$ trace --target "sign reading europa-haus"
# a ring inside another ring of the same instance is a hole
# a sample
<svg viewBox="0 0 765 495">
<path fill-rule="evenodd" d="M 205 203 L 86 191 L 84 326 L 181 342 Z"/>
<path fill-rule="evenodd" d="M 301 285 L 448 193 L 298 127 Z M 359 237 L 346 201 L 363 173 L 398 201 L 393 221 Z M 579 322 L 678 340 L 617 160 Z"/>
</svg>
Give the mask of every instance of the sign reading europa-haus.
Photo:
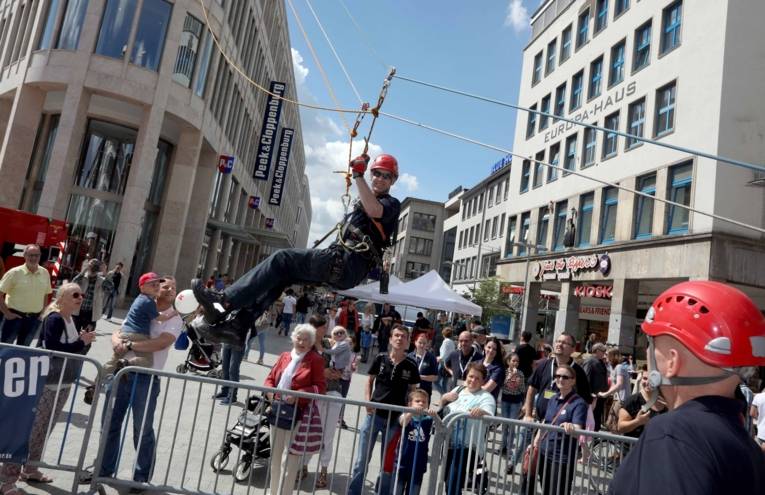
<svg viewBox="0 0 765 495">
<path fill-rule="evenodd" d="M 572 256 L 541 261 L 534 263 L 532 274 L 535 279 L 550 280 L 566 280 L 571 279 L 581 272 L 599 270 L 604 277 L 610 272 L 611 264 L 610 257 L 606 254 L 592 254 L 588 255 Z"/>
</svg>

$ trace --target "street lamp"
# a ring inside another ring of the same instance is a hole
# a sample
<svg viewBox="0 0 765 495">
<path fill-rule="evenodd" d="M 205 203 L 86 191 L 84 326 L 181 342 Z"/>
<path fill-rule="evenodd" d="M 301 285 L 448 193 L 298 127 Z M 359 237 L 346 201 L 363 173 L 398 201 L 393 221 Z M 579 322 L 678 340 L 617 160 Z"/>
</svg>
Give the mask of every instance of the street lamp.
<svg viewBox="0 0 765 495">
<path fill-rule="evenodd" d="M 526 256 L 525 267 L 524 292 L 521 310 L 519 313 L 519 325 L 524 315 L 523 313 L 528 303 L 528 297 L 529 273 L 531 250 L 532 248 L 536 250 L 536 254 L 548 251 L 545 246 L 523 242 L 513 242 L 511 241 L 506 244 L 515 247 L 525 247 L 528 251 Z M 513 341 L 516 341 L 517 335 L 513 335 Z M 517 331 L 513 333 L 517 334 Z"/>
</svg>

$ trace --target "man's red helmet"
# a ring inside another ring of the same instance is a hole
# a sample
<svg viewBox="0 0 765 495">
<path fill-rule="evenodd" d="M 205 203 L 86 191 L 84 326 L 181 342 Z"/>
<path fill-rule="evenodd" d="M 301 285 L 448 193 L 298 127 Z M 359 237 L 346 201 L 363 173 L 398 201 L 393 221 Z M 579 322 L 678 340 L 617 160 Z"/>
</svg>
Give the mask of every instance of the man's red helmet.
<svg viewBox="0 0 765 495">
<path fill-rule="evenodd" d="M 668 335 L 674 337 L 702 361 L 710 365 L 721 368 L 765 366 L 765 318 L 749 297 L 741 291 L 728 285 L 712 281 L 690 281 L 675 285 L 663 293 L 654 301 L 642 325 L 643 331 L 650 336 Z"/>
<path fill-rule="evenodd" d="M 375 158 L 370 167 L 371 171 L 378 169 L 387 171 L 393 174 L 396 179 L 399 175 L 397 160 L 392 155 L 388 154 L 381 154 Z"/>
</svg>

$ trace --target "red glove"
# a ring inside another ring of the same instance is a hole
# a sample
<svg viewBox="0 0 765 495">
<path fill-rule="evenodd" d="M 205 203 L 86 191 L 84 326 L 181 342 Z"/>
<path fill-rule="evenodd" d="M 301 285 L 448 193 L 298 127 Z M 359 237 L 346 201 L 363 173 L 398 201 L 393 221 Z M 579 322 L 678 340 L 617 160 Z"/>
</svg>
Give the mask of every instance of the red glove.
<svg viewBox="0 0 765 495">
<path fill-rule="evenodd" d="M 353 178 L 363 177 L 370 159 L 369 155 L 363 154 L 353 159 L 350 163 L 351 171 L 352 169 Z"/>
</svg>

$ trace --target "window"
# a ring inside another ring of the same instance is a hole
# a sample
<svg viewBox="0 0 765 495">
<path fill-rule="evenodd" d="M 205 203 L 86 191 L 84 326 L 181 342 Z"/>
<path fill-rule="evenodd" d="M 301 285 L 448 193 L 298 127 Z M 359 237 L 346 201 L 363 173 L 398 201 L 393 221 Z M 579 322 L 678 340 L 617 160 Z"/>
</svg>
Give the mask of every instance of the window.
<svg viewBox="0 0 765 495">
<path fill-rule="evenodd" d="M 92 189 L 122 195 L 126 187 L 137 136 L 137 132 L 129 128 L 107 122 L 95 120 L 88 121 L 87 134 L 84 141 L 81 158 L 75 178 L 75 185 L 82 188 Z"/>
<path fill-rule="evenodd" d="M 179 42 L 178 51 L 173 72 L 173 79 L 187 88 L 190 87 L 196 62 L 203 26 L 201 22 L 191 15 L 187 14 L 184 21 L 184 25 Z"/>
<path fill-rule="evenodd" d="M 643 98 L 629 105 L 628 110 L 628 126 L 627 133 L 639 137 L 643 137 L 643 133 L 645 120 L 645 99 Z M 635 138 L 626 138 L 626 149 L 631 149 L 643 143 Z"/>
<path fill-rule="evenodd" d="M 547 243 L 549 224 L 549 214 L 547 208 L 548 207 L 544 207 L 540 213 L 541 217 L 539 221 L 537 236 L 536 245 L 546 247 Z"/>
<path fill-rule="evenodd" d="M 557 203 L 555 209 L 556 213 L 553 234 L 553 250 L 558 251 L 564 249 L 564 237 L 566 224 L 567 210 L 567 201 L 564 200 Z"/>
<path fill-rule="evenodd" d="M 549 94 L 542 98 L 540 111 L 544 114 L 550 114 L 550 107 L 551 95 Z M 547 115 L 540 115 L 539 120 L 539 130 L 541 131 L 549 126 L 548 125 L 549 119 Z"/>
<path fill-rule="evenodd" d="M 492 221 L 491 234 L 491 238 L 493 239 L 497 237 L 498 230 L 499 224 L 499 216 L 495 216 Z"/>
<path fill-rule="evenodd" d="M 541 80 L 542 70 L 542 64 L 543 52 L 540 51 L 534 58 L 534 64 L 532 81 L 532 85 L 537 83 Z"/>
<path fill-rule="evenodd" d="M 130 62 L 150 70 L 158 70 L 164 46 L 168 26 L 173 5 L 164 0 L 144 0 L 133 47 Z"/>
<path fill-rule="evenodd" d="M 651 237 L 653 221 L 654 199 L 639 195 L 636 197 L 635 216 L 634 238 L 638 239 Z M 656 177 L 655 173 L 651 175 L 640 177 L 637 182 L 637 190 L 651 196 L 655 196 Z"/>
<path fill-rule="evenodd" d="M 605 134 L 603 144 L 602 157 L 605 159 L 616 155 L 617 151 L 618 137 L 616 133 L 609 132 Z M 604 127 L 611 130 L 618 130 L 619 126 L 619 113 L 618 111 L 605 118 Z"/>
<path fill-rule="evenodd" d="M 575 170 L 576 159 L 577 137 L 576 133 L 566 138 L 566 154 L 564 162 L 564 169 L 569 170 Z M 564 176 L 568 175 L 565 171 Z"/>
<path fill-rule="evenodd" d="M 677 1 L 664 9 L 662 15 L 662 27 L 660 49 L 660 56 L 676 48 L 681 43 L 681 31 L 682 1 Z"/>
<path fill-rule="evenodd" d="M 434 232 L 436 225 L 436 216 L 422 213 L 414 212 L 413 215 L 413 229 L 428 232 Z"/>
<path fill-rule="evenodd" d="M 497 263 L 499 259 L 499 253 L 493 253 L 485 255 L 483 258 L 481 273 L 481 278 L 493 277 L 496 276 L 496 271 Z"/>
<path fill-rule="evenodd" d="M 502 182 L 498 182 L 496 186 L 495 204 L 499 204 L 501 201 L 501 199 L 503 184 Z"/>
<path fill-rule="evenodd" d="M 614 187 L 610 187 L 603 190 L 603 194 L 600 231 L 600 242 L 601 244 L 613 242 L 615 238 L 615 233 L 618 198 L 618 189 Z"/>
<path fill-rule="evenodd" d="M 630 0 L 616 0 L 615 3 L 614 14 L 614 18 L 618 17 L 619 16 L 624 12 L 629 9 L 630 4 Z"/>
<path fill-rule="evenodd" d="M 598 34 L 597 33 L 603 30 L 607 26 L 608 18 L 608 4 L 609 0 L 596 0 L 596 11 L 595 26 L 594 33 Z"/>
<path fill-rule="evenodd" d="M 504 234 L 504 227 L 505 223 L 506 215 L 505 213 L 502 213 L 500 218 L 499 231 L 498 233 L 501 238 Z"/>
<path fill-rule="evenodd" d="M 491 224 L 491 220 L 486 220 L 484 225 L 483 232 L 483 241 L 486 242 L 489 240 Z"/>
<path fill-rule="evenodd" d="M 557 166 L 559 165 L 560 149 L 560 144 L 556 143 L 550 147 L 550 164 Z M 557 180 L 558 176 L 558 169 L 554 167 L 548 167 L 548 183 Z"/>
<path fill-rule="evenodd" d="M 494 193 L 494 186 L 490 186 L 488 190 L 488 200 L 487 198 L 488 203 L 488 207 L 494 206 L 493 205 Z"/>
<path fill-rule="evenodd" d="M 537 119 L 537 113 L 536 115 L 537 105 L 535 104 L 530 107 L 530 111 L 528 113 L 527 120 L 527 124 L 526 137 L 527 139 L 533 136 L 535 132 L 536 123 Z"/>
<path fill-rule="evenodd" d="M 692 179 L 692 163 L 687 163 L 670 168 L 668 198 L 672 201 L 686 206 L 690 206 L 690 202 Z M 689 209 L 677 207 L 673 205 L 668 205 L 667 216 L 667 226 L 666 233 L 671 235 L 684 233 L 688 232 L 689 222 Z"/>
<path fill-rule="evenodd" d="M 561 45 L 560 50 L 559 65 L 569 58 L 571 54 L 572 34 L 572 25 L 570 25 L 564 29 L 561 36 Z"/>
<path fill-rule="evenodd" d="M 557 116 L 563 116 L 565 112 L 566 94 L 566 83 L 564 83 L 556 88 L 556 96 L 554 114 Z"/>
<path fill-rule="evenodd" d="M 462 203 L 461 207 L 462 213 L 462 218 L 460 219 L 464 220 L 466 219 L 467 211 L 467 205 L 466 203 Z"/>
<path fill-rule="evenodd" d="M 204 96 L 206 85 L 206 81 L 210 63 L 212 52 L 213 37 L 210 31 L 206 29 L 200 59 L 200 63 L 195 86 L 195 94 L 200 97 Z"/>
<path fill-rule="evenodd" d="M 534 168 L 533 187 L 535 188 L 540 187 L 543 183 L 544 167 L 543 163 L 545 154 L 544 150 L 536 154 Z"/>
<path fill-rule="evenodd" d="M 43 30 L 40 35 L 37 48 L 39 50 L 43 50 L 50 49 L 52 45 L 53 34 L 58 10 L 59 0 L 51 0 L 48 5 L 45 17 L 46 21 Z"/>
<path fill-rule="evenodd" d="M 529 160 L 524 160 L 522 166 L 522 174 L 520 188 L 520 193 L 524 193 L 524 192 L 528 191 L 529 187 L 531 168 L 531 164 Z"/>
<path fill-rule="evenodd" d="M 464 231 L 460 231 L 458 237 L 458 241 L 457 245 L 459 246 L 459 249 L 462 249 L 463 245 L 463 237 Z"/>
<path fill-rule="evenodd" d="M 137 0 L 109 0 L 105 8 L 102 20 L 95 52 L 100 55 L 120 59 L 124 58 L 136 8 Z"/>
<path fill-rule="evenodd" d="M 584 131 L 584 148 L 582 166 L 581 168 L 585 168 L 594 165 L 596 156 L 596 146 L 597 132 L 595 129 L 587 127 Z"/>
<path fill-rule="evenodd" d="M 581 197 L 578 232 L 577 231 L 578 240 L 577 247 L 586 247 L 590 245 L 590 237 L 593 211 L 594 193 L 588 193 Z"/>
<path fill-rule="evenodd" d="M 675 101 L 676 83 L 672 82 L 658 90 L 656 94 L 655 127 L 655 136 L 658 137 L 673 131 L 674 125 Z"/>
<path fill-rule="evenodd" d="M 429 272 L 430 270 L 430 265 L 425 263 L 413 262 L 407 262 L 406 265 L 405 279 L 410 280 L 415 279 Z"/>
<path fill-rule="evenodd" d="M 617 84 L 624 80 L 624 73 L 626 40 L 623 40 L 611 48 L 610 61 L 609 86 Z"/>
<path fill-rule="evenodd" d="M 646 66 L 650 63 L 650 56 L 651 34 L 652 24 L 650 20 L 635 31 L 634 39 L 633 72 L 638 70 Z"/>
<path fill-rule="evenodd" d="M 555 67 L 555 60 L 557 48 L 557 40 L 555 39 L 548 43 L 547 50 L 547 55 L 545 71 L 545 75 L 549 75 L 553 71 Z"/>
<path fill-rule="evenodd" d="M 504 201 L 507 201 L 509 196 L 509 178 L 505 180 L 505 182 L 503 198 Z"/>
<path fill-rule="evenodd" d="M 578 20 L 577 29 L 576 48 L 579 48 L 588 42 L 590 17 L 589 8 L 579 15 Z"/>
<path fill-rule="evenodd" d="M 505 247 L 505 257 L 507 258 L 513 256 L 515 237 L 516 228 L 517 222 L 517 216 L 509 217 L 507 235 Z"/>
<path fill-rule="evenodd" d="M 426 256 L 431 256 L 432 250 L 433 241 L 430 239 L 421 238 L 417 237 L 410 237 L 408 254 L 412 254 Z"/>
<path fill-rule="evenodd" d="M 603 58 L 602 56 L 597 59 L 591 63 L 590 68 L 590 79 L 588 97 L 591 99 L 600 95 L 601 93 L 601 82 L 602 76 Z"/>
<path fill-rule="evenodd" d="M 484 207 L 484 193 L 482 192 L 479 197 L 478 200 L 478 212 L 482 212 Z"/>
<path fill-rule="evenodd" d="M 407 228 L 408 214 L 404 214 L 403 216 L 399 218 L 398 229 L 398 233 L 406 232 Z"/>
<path fill-rule="evenodd" d="M 569 112 L 572 112 L 580 107 L 582 103 L 582 99 L 583 81 L 584 74 L 583 70 L 575 74 L 572 79 L 571 98 L 569 108 Z"/>
<path fill-rule="evenodd" d="M 88 0 L 69 0 L 66 5 L 63 19 L 56 46 L 57 49 L 72 50 L 77 50 L 81 31 L 83 27 L 85 15 L 88 4 Z"/>
<path fill-rule="evenodd" d="M 520 244 L 518 247 L 518 253 L 520 257 L 526 254 L 527 248 L 526 243 L 528 243 L 528 233 L 530 229 L 530 212 L 522 213 L 521 220 L 521 230 L 519 240 Z"/>
</svg>

